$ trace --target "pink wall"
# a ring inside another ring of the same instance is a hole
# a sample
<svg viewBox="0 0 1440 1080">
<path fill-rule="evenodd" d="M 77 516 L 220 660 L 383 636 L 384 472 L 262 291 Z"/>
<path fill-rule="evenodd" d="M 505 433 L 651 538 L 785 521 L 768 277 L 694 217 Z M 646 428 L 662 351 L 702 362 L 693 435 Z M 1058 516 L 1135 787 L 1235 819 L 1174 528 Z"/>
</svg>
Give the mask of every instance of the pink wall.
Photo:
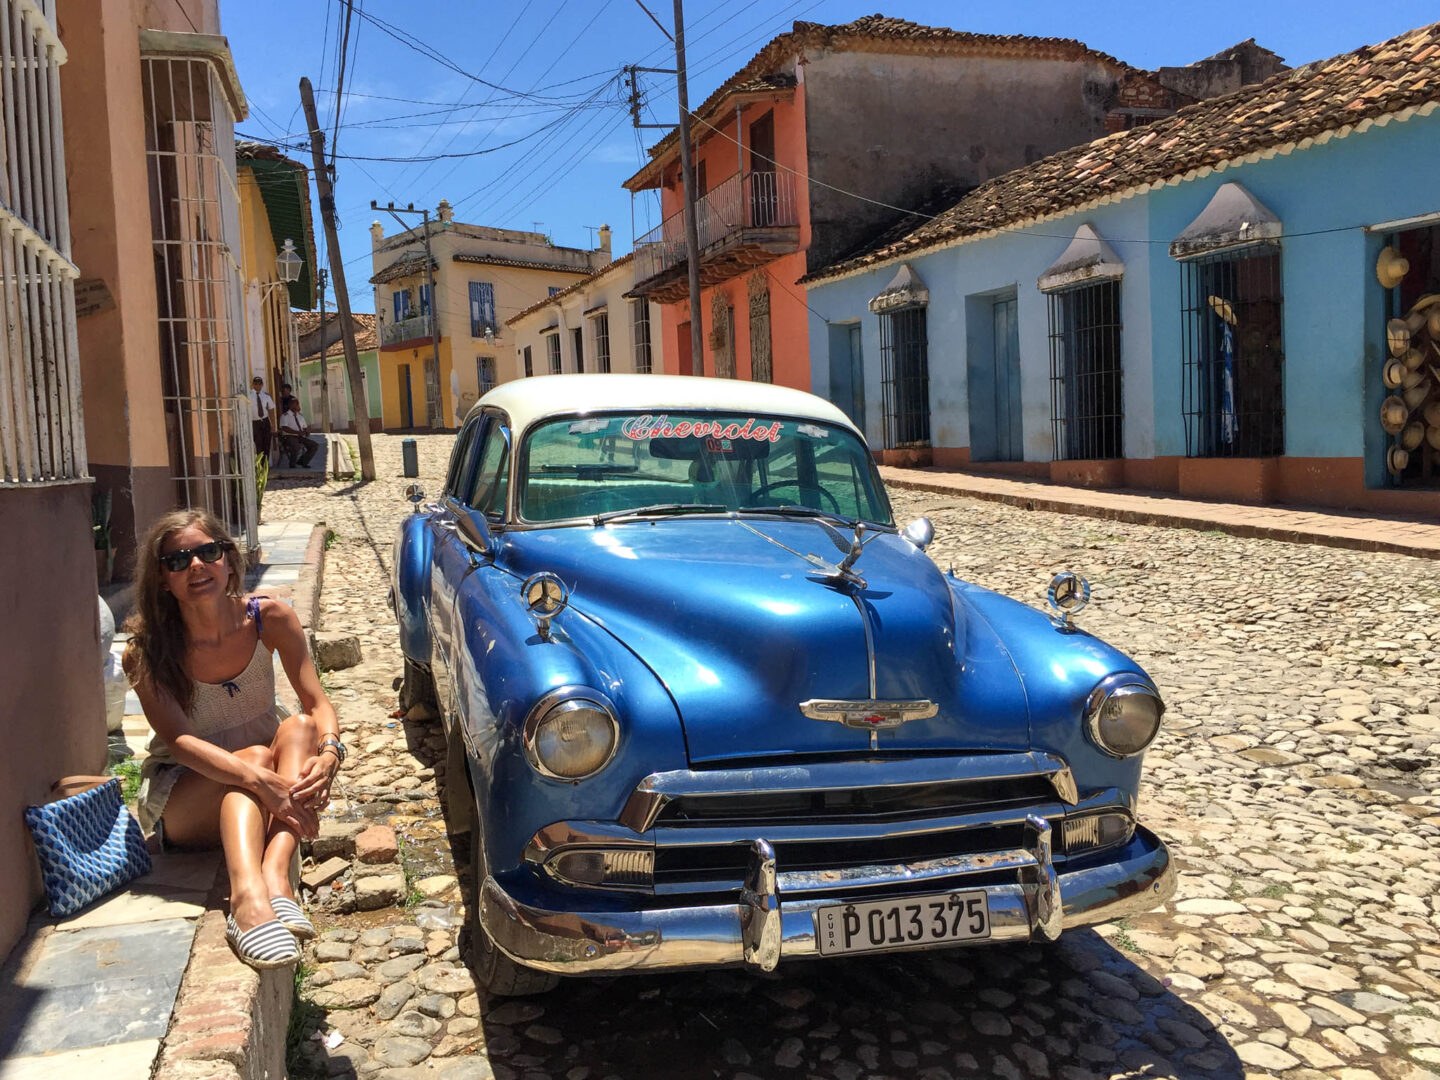
<svg viewBox="0 0 1440 1080">
<path fill-rule="evenodd" d="M 744 106 L 741 116 L 745 147 L 745 167 L 748 172 L 749 125 L 773 110 L 776 156 L 780 171 L 793 173 L 799 226 L 799 249 L 721 284 L 701 290 L 705 375 L 714 375 L 715 367 L 710 335 L 713 328 L 713 294 L 720 291 L 735 311 L 737 378 L 752 378 L 747 281 L 757 271 L 765 272 L 770 299 L 772 347 L 775 383 L 806 390 L 811 388 L 807 314 L 803 288 L 794 283 L 805 273 L 805 251 L 810 239 L 803 83 L 795 88 L 793 100 L 757 102 Z M 707 136 L 696 146 L 696 163 L 705 162 L 707 186 L 711 189 L 736 173 L 739 165 L 733 109 L 718 133 L 697 125 Z M 665 372 L 673 374 L 689 374 L 681 365 L 680 326 L 690 318 L 688 301 L 661 306 L 661 329 Z M 667 216 L 680 212 L 683 204 L 678 158 L 666 168 L 661 189 L 662 211 Z"/>
</svg>

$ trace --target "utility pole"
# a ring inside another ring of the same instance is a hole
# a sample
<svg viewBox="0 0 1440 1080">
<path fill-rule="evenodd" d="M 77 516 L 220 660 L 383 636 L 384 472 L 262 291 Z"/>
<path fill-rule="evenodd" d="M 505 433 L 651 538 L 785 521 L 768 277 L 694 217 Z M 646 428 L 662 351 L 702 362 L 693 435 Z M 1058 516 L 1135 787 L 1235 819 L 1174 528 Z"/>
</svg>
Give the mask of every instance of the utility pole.
<svg viewBox="0 0 1440 1080">
<path fill-rule="evenodd" d="M 444 427 L 443 407 L 441 402 L 438 305 L 433 274 L 433 259 L 430 241 L 428 207 L 417 211 L 412 203 L 403 208 L 396 208 L 392 200 L 382 207 L 373 199 L 370 205 L 372 210 L 386 209 L 405 232 L 412 230 L 399 215 L 420 213 L 422 217 L 426 278 L 429 301 L 429 311 L 431 330 L 432 358 L 425 364 L 425 377 L 427 424 L 431 429 L 439 429 Z"/>
<path fill-rule="evenodd" d="M 327 271 L 322 267 L 317 274 L 320 314 L 319 329 L 320 339 L 320 392 L 321 396 L 319 411 L 321 430 L 328 435 L 331 431 L 331 418 L 328 394 L 328 347 L 326 339 L 326 328 L 325 295 L 327 279 Z"/>
<path fill-rule="evenodd" d="M 700 290 L 698 229 L 696 219 L 696 196 L 690 130 L 683 21 L 683 0 L 674 0 L 674 33 L 682 177 L 688 273 L 691 338 L 691 368 L 694 375 L 704 375 L 702 320 Z"/>
<path fill-rule="evenodd" d="M 336 225 L 333 185 L 324 161 L 323 134 L 319 128 L 311 83 L 307 77 L 302 77 L 299 86 L 310 139 L 316 185 L 329 254 L 330 266 L 333 276 L 350 388 L 350 393 L 360 455 L 362 481 L 373 481 L 376 476 L 369 422 L 369 414 L 355 342 L 348 292 Z"/>
</svg>

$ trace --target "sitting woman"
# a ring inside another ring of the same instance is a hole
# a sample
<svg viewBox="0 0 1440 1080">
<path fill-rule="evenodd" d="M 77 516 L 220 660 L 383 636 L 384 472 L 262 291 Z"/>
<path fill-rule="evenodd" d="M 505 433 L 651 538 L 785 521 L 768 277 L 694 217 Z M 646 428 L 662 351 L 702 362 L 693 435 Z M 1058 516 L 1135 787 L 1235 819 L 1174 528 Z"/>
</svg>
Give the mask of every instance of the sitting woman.
<svg viewBox="0 0 1440 1080">
<path fill-rule="evenodd" d="M 241 960 L 257 968 L 288 966 L 300 958 L 297 942 L 315 933 L 294 897 L 289 870 L 300 838 L 318 834 L 318 811 L 328 804 L 331 785 L 344 753 L 335 712 L 321 687 L 298 616 L 287 604 L 262 597 L 243 598 L 244 557 L 220 521 L 207 511 L 195 509 L 169 512 L 152 528 L 139 551 L 136 572 L 136 611 L 125 627 L 131 634 L 123 664 L 155 735 L 143 768 L 138 810 L 142 825 L 157 832 L 162 843 L 185 849 L 223 847 L 231 883 L 227 938 Z M 273 656 L 277 653 L 300 700 L 302 712 L 289 717 L 277 704 Z"/>
</svg>

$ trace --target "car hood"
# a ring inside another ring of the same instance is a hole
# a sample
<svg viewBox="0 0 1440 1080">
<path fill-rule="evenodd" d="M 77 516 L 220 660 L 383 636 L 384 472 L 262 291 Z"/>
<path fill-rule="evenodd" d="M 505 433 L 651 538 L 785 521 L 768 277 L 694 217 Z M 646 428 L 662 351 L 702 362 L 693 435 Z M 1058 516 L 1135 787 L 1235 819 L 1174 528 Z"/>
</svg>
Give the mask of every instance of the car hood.
<svg viewBox="0 0 1440 1080">
<path fill-rule="evenodd" d="M 833 565 L 841 559 L 849 538 L 818 523 L 749 518 L 644 521 L 509 534 L 501 560 L 516 574 L 553 571 L 568 585 L 573 609 L 602 625 L 649 666 L 677 704 L 691 762 L 867 751 L 871 733 L 804 717 L 799 704 L 814 698 L 870 700 L 865 624 L 848 587 L 836 587 L 801 556 L 812 552 Z M 873 637 L 878 700 L 927 699 L 937 704 L 936 716 L 877 733 L 880 752 L 1028 750 L 1029 726 L 1023 687 L 1009 656 L 985 620 L 959 601 L 929 557 L 895 534 L 872 534 L 855 568 L 868 583 L 858 594 L 869 614 Z"/>
</svg>

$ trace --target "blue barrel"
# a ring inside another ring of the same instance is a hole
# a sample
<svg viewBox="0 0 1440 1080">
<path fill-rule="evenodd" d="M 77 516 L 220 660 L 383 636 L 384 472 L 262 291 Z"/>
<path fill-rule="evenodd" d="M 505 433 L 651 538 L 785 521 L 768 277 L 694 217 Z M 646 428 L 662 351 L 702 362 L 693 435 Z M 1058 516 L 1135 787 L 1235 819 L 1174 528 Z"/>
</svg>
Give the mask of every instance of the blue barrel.
<svg viewBox="0 0 1440 1080">
<path fill-rule="evenodd" d="M 403 475 L 408 478 L 418 477 L 418 453 L 416 440 L 412 437 L 402 438 Z"/>
</svg>

